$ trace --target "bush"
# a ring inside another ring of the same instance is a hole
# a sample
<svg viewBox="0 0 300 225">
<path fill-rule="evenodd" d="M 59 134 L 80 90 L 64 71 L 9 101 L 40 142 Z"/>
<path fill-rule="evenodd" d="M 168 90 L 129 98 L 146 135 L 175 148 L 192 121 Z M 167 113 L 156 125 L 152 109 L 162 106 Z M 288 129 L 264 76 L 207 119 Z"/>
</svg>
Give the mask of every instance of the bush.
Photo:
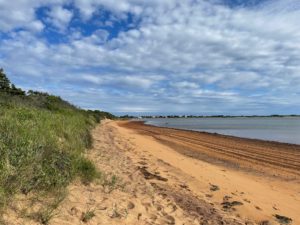
<svg viewBox="0 0 300 225">
<path fill-rule="evenodd" d="M 80 176 L 83 183 L 86 184 L 90 183 L 91 182 L 96 178 L 100 176 L 99 172 L 97 172 L 95 165 L 90 161 L 84 158 L 80 158 L 76 163 L 76 170 L 79 175 Z"/>
<path fill-rule="evenodd" d="M 66 114 L 62 113 L 55 113 L 44 110 L 25 108 L 27 107 L 15 107 L 5 109 L 1 108 L 0 132 L 0 153 L 2 157 L 0 159 L 0 168 L 2 172 L 0 176 L 0 187 L 4 188 L 12 194 L 17 191 L 21 191 L 27 193 L 32 190 L 47 190 L 67 185 L 72 179 L 78 171 L 74 169 L 77 165 L 78 161 L 82 162 L 81 155 L 86 148 L 91 146 L 91 140 L 90 130 L 93 124 L 93 118 L 88 118 L 80 112 L 75 112 Z"/>
<path fill-rule="evenodd" d="M 0 201 L 0 210 L 5 206 L 15 193 L 21 192 L 25 194 L 32 192 L 48 192 L 63 189 L 78 175 L 84 183 L 88 183 L 98 176 L 97 170 L 93 163 L 82 157 L 84 151 L 92 146 L 92 137 L 90 132 L 97 122 L 102 119 L 104 115 L 114 117 L 111 114 L 99 111 L 86 111 L 78 108 L 56 96 L 53 96 L 43 92 L 29 91 L 26 96 L 21 89 L 17 89 L 7 78 L 0 68 L 1 81 L 0 102 Z M 10 91 L 12 88 L 15 92 Z"/>
</svg>

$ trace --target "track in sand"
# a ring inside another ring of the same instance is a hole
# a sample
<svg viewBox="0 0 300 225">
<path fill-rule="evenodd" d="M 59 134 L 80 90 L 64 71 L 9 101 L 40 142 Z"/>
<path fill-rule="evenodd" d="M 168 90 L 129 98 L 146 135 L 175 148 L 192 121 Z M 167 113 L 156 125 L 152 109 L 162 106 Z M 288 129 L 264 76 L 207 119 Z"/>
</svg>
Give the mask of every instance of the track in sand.
<svg viewBox="0 0 300 225">
<path fill-rule="evenodd" d="M 216 134 L 201 132 L 181 130 L 170 128 L 164 128 L 147 125 L 140 121 L 132 121 L 118 124 L 123 127 L 133 129 L 143 134 L 149 135 L 162 142 L 170 146 L 174 149 L 185 155 L 214 163 L 226 163 L 226 166 L 231 166 L 263 173 L 274 176 L 279 176 L 286 179 L 294 179 L 300 176 L 300 145 L 287 144 L 275 142 L 241 138 Z"/>
</svg>

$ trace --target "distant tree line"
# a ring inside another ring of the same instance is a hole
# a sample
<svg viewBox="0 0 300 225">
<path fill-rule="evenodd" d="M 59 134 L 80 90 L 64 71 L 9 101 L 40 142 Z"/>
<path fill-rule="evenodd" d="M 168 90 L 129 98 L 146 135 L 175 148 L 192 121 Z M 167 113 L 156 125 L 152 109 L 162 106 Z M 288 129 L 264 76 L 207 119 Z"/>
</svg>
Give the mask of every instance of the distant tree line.
<svg viewBox="0 0 300 225">
<path fill-rule="evenodd" d="M 248 116 L 242 115 L 237 116 L 227 115 L 211 115 L 207 116 L 201 115 L 165 115 L 167 116 L 159 115 L 152 116 L 150 115 L 137 116 L 133 116 L 127 115 L 121 116 L 118 118 L 127 119 L 142 119 L 167 118 L 208 118 L 255 118 L 260 117 L 258 118 L 265 117 L 299 117 L 300 115 L 295 114 L 285 115 L 274 114 L 272 115 L 263 115 L 265 116 L 259 115 L 246 115 Z"/>
<path fill-rule="evenodd" d="M 2 103 L 0 100 L 0 105 L 3 104 L 3 99 L 9 99 L 6 101 L 11 101 L 11 100 L 23 102 L 21 103 L 41 108 L 47 109 L 51 111 L 75 110 L 80 110 L 84 113 L 90 114 L 95 118 L 98 123 L 100 120 L 105 118 L 110 119 L 115 119 L 116 117 L 112 114 L 107 112 L 96 110 L 83 110 L 62 99 L 61 97 L 48 94 L 48 93 L 44 92 L 29 90 L 27 92 L 22 90 L 21 88 L 18 88 L 13 84 L 10 81 L 2 68 L 0 68 L 0 94 L 7 96 L 2 99 Z"/>
<path fill-rule="evenodd" d="M 44 92 L 29 90 L 27 92 L 21 89 L 22 88 L 18 88 L 12 83 L 11 83 L 4 71 L 3 68 L 0 68 L 0 93 L 2 93 L 19 96 L 26 96 L 24 95 L 33 96 L 43 96 L 45 97 L 50 96 L 48 93 Z M 56 97 L 59 98 L 61 97 Z"/>
<path fill-rule="evenodd" d="M 10 81 L 7 77 L 3 69 L 1 67 L 0 70 L 0 92 L 3 92 L 8 94 L 24 96 L 26 93 L 22 89 L 18 88 L 13 84 Z"/>
</svg>

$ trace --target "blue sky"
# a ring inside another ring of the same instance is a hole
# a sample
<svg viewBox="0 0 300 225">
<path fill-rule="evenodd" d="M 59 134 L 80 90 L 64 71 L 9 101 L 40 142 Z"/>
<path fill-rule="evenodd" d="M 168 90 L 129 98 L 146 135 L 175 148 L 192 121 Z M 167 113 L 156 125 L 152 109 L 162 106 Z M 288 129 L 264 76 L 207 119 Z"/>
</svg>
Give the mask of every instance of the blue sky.
<svg viewBox="0 0 300 225">
<path fill-rule="evenodd" d="M 242 115 L 261 114 L 300 114 L 300 0 L 126 0 L 16 0 L 12 1 L 0 0 L 0 63 L 14 83 L 25 90 L 32 89 L 49 92 L 62 97 L 83 108 L 100 109 L 121 115 L 127 113 L 136 115 L 155 114 L 198 114 L 202 115 L 221 114 Z"/>
</svg>

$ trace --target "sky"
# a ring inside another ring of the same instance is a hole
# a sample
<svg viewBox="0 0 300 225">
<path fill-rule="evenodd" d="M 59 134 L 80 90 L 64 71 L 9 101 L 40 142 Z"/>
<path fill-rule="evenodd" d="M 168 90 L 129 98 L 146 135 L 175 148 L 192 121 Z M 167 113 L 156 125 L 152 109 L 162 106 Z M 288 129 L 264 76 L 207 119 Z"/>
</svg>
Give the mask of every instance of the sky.
<svg viewBox="0 0 300 225">
<path fill-rule="evenodd" d="M 13 83 L 25 90 L 33 89 L 58 95 L 78 106 L 87 109 L 100 109 L 120 115 L 126 114 L 139 115 L 177 114 L 214 115 L 220 114 L 235 115 L 300 114 L 300 0 L 294 0 L 68 0 L 0 0 L 0 63 Z"/>
</svg>

